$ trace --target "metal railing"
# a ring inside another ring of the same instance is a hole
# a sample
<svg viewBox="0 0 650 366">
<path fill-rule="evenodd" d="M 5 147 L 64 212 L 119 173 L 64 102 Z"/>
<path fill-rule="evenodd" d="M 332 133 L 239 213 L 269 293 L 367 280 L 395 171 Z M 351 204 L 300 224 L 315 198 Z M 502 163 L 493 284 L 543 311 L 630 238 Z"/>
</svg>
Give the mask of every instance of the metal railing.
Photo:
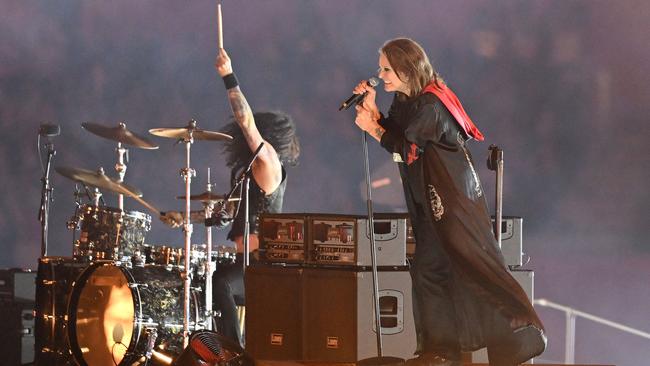
<svg viewBox="0 0 650 366">
<path fill-rule="evenodd" d="M 650 340 L 650 333 L 644 332 L 594 315 L 574 309 L 570 307 L 558 304 L 545 299 L 536 299 L 533 304 L 554 309 L 561 311 L 565 313 L 566 321 L 565 358 L 564 364 L 575 364 L 575 343 L 576 321 L 577 317 L 581 317 L 619 330 L 645 338 Z"/>
</svg>

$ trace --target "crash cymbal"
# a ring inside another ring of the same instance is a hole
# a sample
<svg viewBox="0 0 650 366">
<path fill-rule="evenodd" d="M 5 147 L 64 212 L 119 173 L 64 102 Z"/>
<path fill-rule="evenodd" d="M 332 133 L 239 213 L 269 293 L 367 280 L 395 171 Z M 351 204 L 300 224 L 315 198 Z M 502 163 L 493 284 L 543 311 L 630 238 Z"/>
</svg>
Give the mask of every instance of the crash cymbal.
<svg viewBox="0 0 650 366">
<path fill-rule="evenodd" d="M 89 122 L 82 123 L 83 128 L 94 134 L 105 138 L 123 143 L 135 147 L 145 149 L 158 149 L 158 145 L 155 145 L 144 137 L 138 135 L 132 132 L 127 129 L 125 123 L 120 122 L 117 127 L 111 127 Z"/>
<path fill-rule="evenodd" d="M 55 170 L 60 174 L 72 180 L 80 182 L 84 184 L 102 189 L 106 189 L 117 193 L 135 197 L 138 197 L 142 196 L 142 192 L 135 188 L 119 182 L 113 178 L 108 177 L 104 173 L 103 168 L 99 168 L 99 171 L 94 171 L 69 167 L 55 167 Z"/>
<path fill-rule="evenodd" d="M 190 200 L 207 201 L 223 201 L 224 199 L 224 195 L 218 194 L 215 193 L 210 191 L 207 191 L 200 194 L 190 196 Z M 241 199 L 238 197 L 231 197 L 228 201 L 230 202 L 234 201 L 238 201 Z M 182 195 L 184 196 L 178 196 L 175 198 L 179 199 L 183 199 L 184 200 L 186 196 Z"/>
<path fill-rule="evenodd" d="M 224 133 L 209 131 L 196 128 L 196 121 L 192 120 L 186 127 L 174 128 L 160 128 L 150 129 L 149 132 L 154 135 L 167 138 L 171 138 L 181 140 L 187 140 L 191 137 L 197 140 L 227 141 L 232 140 L 232 136 Z"/>
</svg>

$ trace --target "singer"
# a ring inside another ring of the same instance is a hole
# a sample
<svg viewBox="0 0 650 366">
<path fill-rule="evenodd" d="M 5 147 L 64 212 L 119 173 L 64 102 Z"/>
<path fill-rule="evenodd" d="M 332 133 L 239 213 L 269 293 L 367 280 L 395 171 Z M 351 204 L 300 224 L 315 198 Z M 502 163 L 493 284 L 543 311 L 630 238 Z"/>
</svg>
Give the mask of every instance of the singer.
<svg viewBox="0 0 650 366">
<path fill-rule="evenodd" d="M 483 136 L 466 113 L 455 95 L 432 66 L 423 48 L 412 39 L 398 38 L 386 42 L 379 51 L 379 77 L 384 83 L 384 90 L 395 94 L 387 117 L 380 113 L 375 102 L 376 91 L 363 80 L 353 89 L 355 94 L 368 93 L 361 104 L 356 107 L 356 125 L 373 137 L 390 153 L 398 164 L 406 200 L 416 240 L 415 260 L 410 264 L 413 287 L 413 308 L 417 337 L 416 358 L 407 361 L 407 365 L 461 365 L 461 351 L 472 351 L 487 346 L 490 365 L 514 366 L 542 353 L 547 345 L 542 324 L 523 290 L 508 271 L 493 234 L 483 190 L 466 144 L 470 139 L 483 140 Z"/>
</svg>

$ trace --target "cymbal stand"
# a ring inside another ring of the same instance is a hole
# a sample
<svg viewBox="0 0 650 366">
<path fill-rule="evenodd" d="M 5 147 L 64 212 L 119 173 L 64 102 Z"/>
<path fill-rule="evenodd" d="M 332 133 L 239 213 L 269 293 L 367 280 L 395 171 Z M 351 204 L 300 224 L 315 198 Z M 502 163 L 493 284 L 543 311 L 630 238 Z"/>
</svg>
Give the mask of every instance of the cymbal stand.
<svg viewBox="0 0 650 366">
<path fill-rule="evenodd" d="M 121 142 L 118 142 L 116 150 L 118 157 L 118 163 L 114 166 L 119 178 L 118 182 L 123 184 L 125 173 L 126 173 L 128 160 L 129 160 L 128 149 L 124 148 Z M 121 193 L 119 193 L 118 198 L 118 206 L 120 210 L 124 210 L 124 195 Z M 120 122 L 119 126 L 125 128 L 125 123 Z"/>
<path fill-rule="evenodd" d="M 98 207 L 101 199 L 102 198 L 102 194 L 97 187 L 95 187 L 92 193 L 93 197 L 93 205 L 96 207 Z"/>
<path fill-rule="evenodd" d="M 206 253 L 205 284 L 205 313 L 207 321 L 206 322 L 206 329 L 212 330 L 212 321 L 210 320 L 214 316 L 213 312 L 212 299 L 213 296 L 212 291 L 212 275 L 216 268 L 215 267 L 212 262 L 212 226 L 206 226 Z M 209 200 L 203 202 L 205 216 L 206 218 L 211 217 L 214 207 L 214 202 Z M 210 179 L 210 168 L 208 168 L 208 176 L 206 188 L 207 192 L 211 192 L 212 186 Z"/>
<path fill-rule="evenodd" d="M 184 267 L 182 273 L 182 277 L 184 281 L 183 304 L 183 347 L 187 347 L 189 339 L 190 294 L 191 278 L 190 266 L 191 238 L 193 227 L 190 220 L 191 210 L 190 204 L 191 188 L 191 178 L 196 175 L 196 171 L 192 169 L 190 164 L 191 146 L 193 142 L 193 132 L 196 127 L 196 121 L 190 120 L 188 128 L 189 132 L 187 137 L 178 141 L 184 143 L 186 148 L 186 167 L 182 169 L 180 173 L 183 177 L 185 182 L 185 206 L 184 225 L 183 227 L 185 239 L 184 252 L 185 250 L 184 261 Z"/>
<path fill-rule="evenodd" d="M 49 218 L 50 204 L 53 200 L 53 189 L 50 185 L 49 180 L 49 174 L 51 166 L 51 162 L 56 153 L 53 145 L 50 141 L 47 145 L 48 148 L 46 166 L 41 179 L 43 186 L 42 185 L 41 203 L 38 216 L 41 223 L 42 238 L 41 247 L 41 256 L 43 257 L 47 256 L 48 240 Z"/>
</svg>

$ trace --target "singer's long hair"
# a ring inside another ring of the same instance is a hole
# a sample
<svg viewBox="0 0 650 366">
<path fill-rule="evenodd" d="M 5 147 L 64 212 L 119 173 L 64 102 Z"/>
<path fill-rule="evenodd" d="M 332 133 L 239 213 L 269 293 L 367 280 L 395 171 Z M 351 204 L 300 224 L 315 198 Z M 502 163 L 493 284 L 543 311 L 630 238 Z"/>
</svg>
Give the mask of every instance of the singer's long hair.
<svg viewBox="0 0 650 366">
<path fill-rule="evenodd" d="M 255 123 L 263 139 L 269 142 L 275 149 L 281 162 L 286 165 L 296 165 L 300 152 L 300 147 L 294 123 L 290 116 L 282 112 L 256 112 L 254 116 Z M 233 140 L 224 145 L 224 152 L 227 154 L 226 159 L 227 165 L 234 170 L 242 168 L 250 159 L 253 153 L 247 143 L 240 128 L 235 121 L 231 118 L 230 122 L 219 130 L 232 136 Z"/>
<path fill-rule="evenodd" d="M 398 38 L 387 41 L 378 51 L 384 54 L 400 80 L 408 85 L 411 95 L 406 95 L 398 91 L 398 98 L 403 99 L 418 96 L 426 86 L 433 81 L 438 85 L 445 82 L 439 74 L 431 64 L 425 51 L 418 43 L 411 39 L 407 38 Z"/>
</svg>

